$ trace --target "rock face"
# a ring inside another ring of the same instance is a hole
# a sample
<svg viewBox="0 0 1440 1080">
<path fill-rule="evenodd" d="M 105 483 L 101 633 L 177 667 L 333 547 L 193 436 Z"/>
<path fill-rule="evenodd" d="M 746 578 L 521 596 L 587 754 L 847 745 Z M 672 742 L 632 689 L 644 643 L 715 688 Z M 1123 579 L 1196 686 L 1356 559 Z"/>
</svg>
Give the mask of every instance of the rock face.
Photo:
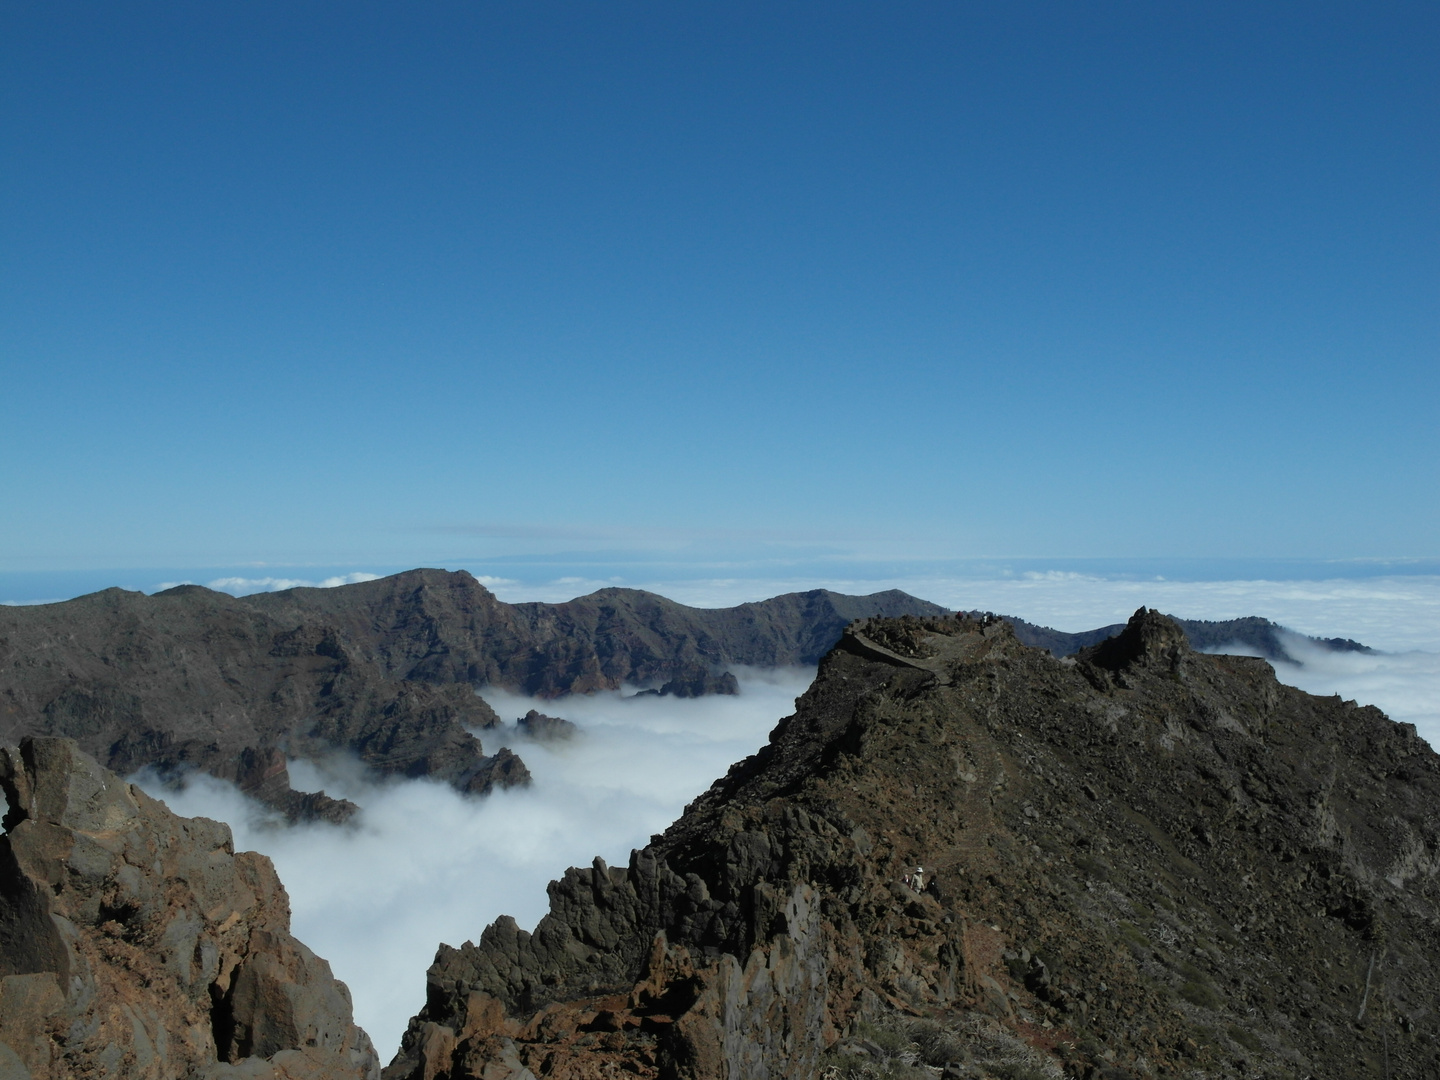
<svg viewBox="0 0 1440 1080">
<path fill-rule="evenodd" d="M 468 573 L 420 570 L 337 589 L 301 589 L 237 598 L 196 586 L 183 586 L 152 596 L 112 589 L 64 603 L 22 608 L 0 607 L 0 743 L 32 735 L 71 737 L 106 766 L 125 775 L 147 765 L 167 772 L 196 768 L 231 781 L 294 818 L 346 819 L 356 809 L 350 802 L 291 790 L 285 758 L 321 759 L 342 749 L 382 774 L 430 775 L 471 793 L 529 780 L 524 764 L 507 751 L 489 758 L 472 732 L 500 722 L 474 690 L 489 685 L 546 696 L 654 683 L 679 696 L 736 690 L 728 665 L 812 663 L 832 645 L 849 619 L 874 614 L 939 614 L 943 609 L 897 592 L 857 598 L 819 591 L 716 611 L 687 608 L 646 592 L 611 589 L 561 605 L 501 603 Z"/>
<path fill-rule="evenodd" d="M 550 912 L 531 935 L 504 918 L 458 949 L 442 945 L 428 975 L 427 996 L 385 1078 L 583 1078 L 619 1075 L 708 1078 L 943 1077 L 1431 1077 L 1440 1075 L 1440 1033 L 1435 976 L 1440 959 L 1440 759 L 1413 731 L 1370 708 L 1281 686 L 1264 660 L 1196 654 L 1175 622 L 1142 608 L 1119 635 L 1066 660 L 1021 644 L 1006 621 L 968 618 L 875 620 L 852 627 L 822 663 L 818 679 L 761 752 L 736 766 L 625 867 L 574 868 L 550 887 Z"/>
<path fill-rule="evenodd" d="M 369 1038 L 353 1024 L 348 990 L 332 976 L 329 965 L 289 934 L 289 901 L 267 857 L 233 851 L 229 827 L 209 819 L 182 819 L 92 760 L 69 739 L 30 738 L 17 747 L 0 747 L 0 781 L 9 807 L 0 839 L 0 1076 L 41 1080 L 93 1077 L 277 1080 L 372 1080 L 380 1070 Z"/>
<path fill-rule="evenodd" d="M 517 728 L 532 738 L 547 741 L 573 738 L 580 731 L 575 724 L 566 719 L 547 715 L 531 708 L 523 717 L 517 719 Z"/>
</svg>

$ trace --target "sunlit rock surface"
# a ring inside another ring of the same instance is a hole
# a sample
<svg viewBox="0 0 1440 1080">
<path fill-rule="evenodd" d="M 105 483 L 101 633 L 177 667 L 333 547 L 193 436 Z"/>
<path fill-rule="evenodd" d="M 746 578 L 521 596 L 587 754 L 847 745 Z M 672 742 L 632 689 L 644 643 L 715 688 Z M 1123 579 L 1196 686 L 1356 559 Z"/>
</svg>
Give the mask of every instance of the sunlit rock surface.
<svg viewBox="0 0 1440 1080">
<path fill-rule="evenodd" d="M 251 852 L 234 853 L 228 826 L 205 818 L 183 819 L 93 761 L 69 739 L 33 738 L 0 750 L 0 781 L 8 807 L 0 843 L 0 1077 L 57 1080 L 76 1077 L 373 1080 L 379 1066 L 368 1036 L 352 1023 L 350 995 L 325 962 L 289 934 L 289 902 L 268 858 Z"/>
</svg>

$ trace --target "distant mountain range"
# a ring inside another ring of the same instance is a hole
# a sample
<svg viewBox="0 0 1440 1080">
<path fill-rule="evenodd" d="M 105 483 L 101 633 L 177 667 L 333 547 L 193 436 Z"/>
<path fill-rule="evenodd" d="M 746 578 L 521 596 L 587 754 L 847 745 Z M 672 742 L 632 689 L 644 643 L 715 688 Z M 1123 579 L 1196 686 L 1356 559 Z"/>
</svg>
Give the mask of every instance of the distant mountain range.
<svg viewBox="0 0 1440 1080">
<path fill-rule="evenodd" d="M 1302 640 L 1313 646 L 1327 651 L 1372 653 L 1374 649 L 1348 638 L 1320 638 L 1297 634 L 1267 619 L 1253 616 L 1221 621 L 1189 620 L 1171 616 L 1184 632 L 1191 647 L 1198 651 L 1217 652 L 1239 649 L 1247 650 L 1267 659 L 1300 663 L 1286 648 L 1286 638 Z M 1046 649 L 1056 656 L 1068 656 L 1121 633 L 1127 624 L 1118 623 L 1083 632 L 1068 633 L 1033 624 L 1011 616 L 1002 616 L 1012 625 L 1019 640 L 1026 645 Z M 971 610 L 970 615 L 978 617 L 988 613 Z"/>
<path fill-rule="evenodd" d="M 649 592 L 611 587 L 563 604 L 503 603 L 468 573 L 418 569 L 378 580 L 328 589 L 304 588 L 239 597 L 188 584 L 152 596 L 113 588 L 58 604 L 0 608 L 0 740 L 12 743 L 26 736 L 68 736 L 109 768 L 126 775 L 148 765 L 167 773 L 197 768 L 228 780 L 294 819 L 345 820 L 356 808 L 347 802 L 291 789 L 286 758 L 321 759 L 337 750 L 350 751 L 378 773 L 436 777 L 476 795 L 528 781 L 526 765 L 506 748 L 488 756 L 473 731 L 495 726 L 499 719 L 475 691 L 488 685 L 549 699 L 629 686 L 682 697 L 736 691 L 733 667 L 813 664 L 833 646 L 847 624 L 859 618 L 945 615 L 946 609 L 896 590 L 858 597 L 817 589 L 723 609 L 690 608 Z M 1183 623 L 1197 648 L 1236 642 L 1270 657 L 1284 657 L 1281 627 L 1260 618 L 1222 623 Z M 1071 635 L 1012 618 L 1019 640 L 1064 655 L 1108 637 L 1117 626 Z M 1364 648 L 1353 642 L 1330 642 L 1329 647 Z"/>
</svg>

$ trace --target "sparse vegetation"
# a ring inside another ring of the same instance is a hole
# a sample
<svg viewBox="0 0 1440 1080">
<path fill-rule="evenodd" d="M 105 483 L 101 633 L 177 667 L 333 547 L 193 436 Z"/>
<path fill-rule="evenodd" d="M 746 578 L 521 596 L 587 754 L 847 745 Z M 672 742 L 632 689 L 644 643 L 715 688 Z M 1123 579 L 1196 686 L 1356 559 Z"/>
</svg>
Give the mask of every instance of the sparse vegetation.
<svg viewBox="0 0 1440 1080">
<path fill-rule="evenodd" d="M 827 1080 L 934 1080 L 934 1070 L 959 1061 L 972 1064 L 977 1076 L 993 1077 L 997 1080 L 1060 1080 L 1062 1075 L 1056 1063 L 995 1022 L 973 1014 L 947 1022 L 930 1018 L 914 1019 L 893 1014 L 858 1023 L 853 1036 L 836 1045 L 823 1059 L 821 1076 Z"/>
<path fill-rule="evenodd" d="M 967 1055 L 965 1043 L 956 1032 L 933 1020 L 915 1021 L 911 1028 L 911 1036 L 922 1061 L 929 1065 L 939 1067 L 953 1061 L 963 1060 Z"/>
<path fill-rule="evenodd" d="M 1233 1025 L 1227 1029 L 1227 1033 L 1231 1040 L 1253 1053 L 1260 1053 L 1263 1049 L 1263 1045 L 1258 1037 L 1251 1032 L 1241 1027 Z"/>
<path fill-rule="evenodd" d="M 1208 982 L 1197 979 L 1191 979 L 1184 984 L 1180 991 L 1180 996 L 1193 1005 L 1211 1010 L 1219 1008 L 1223 1000 L 1218 992 Z"/>
<path fill-rule="evenodd" d="M 1118 931 L 1121 938 L 1131 945 L 1142 948 L 1150 947 L 1150 941 L 1140 929 L 1128 921 L 1121 921 L 1118 925 Z"/>
</svg>

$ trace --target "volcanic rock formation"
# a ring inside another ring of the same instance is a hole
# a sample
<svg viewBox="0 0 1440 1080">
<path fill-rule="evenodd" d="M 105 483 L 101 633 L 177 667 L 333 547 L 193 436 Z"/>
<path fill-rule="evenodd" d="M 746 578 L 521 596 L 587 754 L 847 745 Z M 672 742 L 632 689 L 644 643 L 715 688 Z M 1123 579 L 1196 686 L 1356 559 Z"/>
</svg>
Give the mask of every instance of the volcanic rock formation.
<svg viewBox="0 0 1440 1080">
<path fill-rule="evenodd" d="M 368 1036 L 353 1024 L 349 994 L 326 963 L 289 934 L 289 902 L 268 857 L 233 851 L 229 827 L 204 818 L 184 819 L 97 764 L 68 739 L 29 738 L 18 747 L 0 747 L 0 784 L 8 805 L 0 838 L 0 1077 L 30 1080 L 193 1077 L 208 1080 L 372 1080 L 380 1070 Z"/>
<path fill-rule="evenodd" d="M 547 741 L 568 739 L 573 738 L 579 730 L 574 723 L 566 719 L 547 715 L 532 708 L 522 717 L 517 720 L 517 728 L 531 738 Z"/>
<path fill-rule="evenodd" d="M 1006 621 L 947 618 L 872 620 L 849 629 L 765 749 L 737 765 L 623 868 L 572 869 L 550 887 L 551 909 L 532 935 L 504 917 L 458 949 L 442 945 L 428 975 L 427 999 L 385 1075 L 388 1080 L 650 1077 L 738 1078 L 881 1077 L 1395 1077 L 1440 1077 L 1436 980 L 1440 953 L 1440 759 L 1411 727 L 1337 698 L 1316 698 L 1278 683 L 1265 660 L 1196 654 L 1175 622 L 1143 608 L 1118 635 L 1067 660 L 1021 644 Z"/>
</svg>

